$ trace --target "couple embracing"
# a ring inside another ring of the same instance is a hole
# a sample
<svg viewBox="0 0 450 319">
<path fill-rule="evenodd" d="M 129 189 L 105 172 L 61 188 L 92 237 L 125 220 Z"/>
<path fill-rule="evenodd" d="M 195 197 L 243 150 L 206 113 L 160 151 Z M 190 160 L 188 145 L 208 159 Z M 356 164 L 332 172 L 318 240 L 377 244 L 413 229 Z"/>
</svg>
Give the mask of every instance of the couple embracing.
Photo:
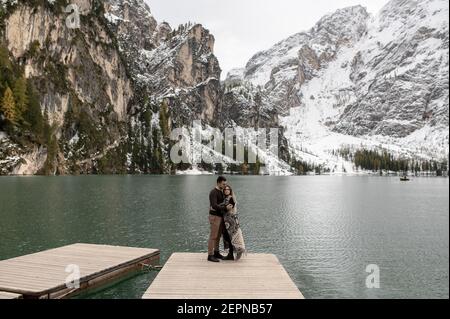
<svg viewBox="0 0 450 319">
<path fill-rule="evenodd" d="M 218 262 L 221 260 L 239 260 L 245 252 L 245 246 L 242 232 L 240 228 L 237 210 L 237 204 L 236 197 L 224 176 L 219 176 L 215 187 L 209 194 L 210 207 L 209 212 L 210 234 L 208 244 L 208 256 L 207 260 L 211 262 Z M 223 256 L 220 252 L 219 247 L 220 239 L 223 235 L 224 248 L 228 248 L 228 256 Z"/>
</svg>

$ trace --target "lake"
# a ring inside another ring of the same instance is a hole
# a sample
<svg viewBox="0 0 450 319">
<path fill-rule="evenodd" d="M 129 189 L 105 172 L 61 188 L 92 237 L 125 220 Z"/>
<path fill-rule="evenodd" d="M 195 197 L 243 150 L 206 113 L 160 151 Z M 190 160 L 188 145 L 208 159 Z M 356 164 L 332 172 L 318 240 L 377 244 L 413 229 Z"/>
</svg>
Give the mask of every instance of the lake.
<svg viewBox="0 0 450 319">
<path fill-rule="evenodd" d="M 398 177 L 352 176 L 312 176 L 280 177 L 258 176 L 229 176 L 228 179 L 238 197 L 240 218 L 247 247 L 250 252 L 275 253 L 306 298 L 449 298 L 449 180 L 445 178 L 416 178 L 409 182 L 400 182 Z M 62 177 L 0 177 L 0 260 L 77 242 L 156 248 L 160 249 L 162 265 L 173 252 L 206 252 L 209 228 L 208 219 L 208 195 L 215 183 L 216 176 L 66 176 Z M 83 298 L 140 298 L 155 276 L 156 272 L 149 272 L 129 279 Z M 380 272 L 380 288 L 366 288 L 366 267 L 371 264 L 378 265 Z"/>
</svg>

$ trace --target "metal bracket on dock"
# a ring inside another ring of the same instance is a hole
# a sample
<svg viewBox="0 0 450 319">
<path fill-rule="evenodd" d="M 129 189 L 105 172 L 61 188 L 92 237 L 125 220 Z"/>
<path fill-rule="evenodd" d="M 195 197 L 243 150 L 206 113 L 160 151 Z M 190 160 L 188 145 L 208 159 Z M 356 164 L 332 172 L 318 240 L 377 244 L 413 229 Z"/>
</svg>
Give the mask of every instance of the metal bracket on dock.
<svg viewBox="0 0 450 319">
<path fill-rule="evenodd" d="M 141 265 L 143 269 L 141 270 L 146 271 L 159 271 L 164 267 L 159 265 L 154 265 L 142 263 L 139 265 Z"/>
</svg>

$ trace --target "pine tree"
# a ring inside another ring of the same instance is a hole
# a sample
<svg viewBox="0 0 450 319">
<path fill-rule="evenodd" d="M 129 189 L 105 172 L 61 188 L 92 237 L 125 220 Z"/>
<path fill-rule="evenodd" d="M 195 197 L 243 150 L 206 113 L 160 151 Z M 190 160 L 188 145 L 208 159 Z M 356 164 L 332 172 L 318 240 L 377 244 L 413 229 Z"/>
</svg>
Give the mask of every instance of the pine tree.
<svg viewBox="0 0 450 319">
<path fill-rule="evenodd" d="M 160 126 L 163 137 L 165 138 L 169 136 L 169 121 L 168 106 L 166 101 L 163 101 L 161 105 L 161 106 L 159 114 Z"/>
<path fill-rule="evenodd" d="M 27 110 L 28 104 L 27 86 L 27 82 L 25 78 L 23 77 L 19 77 L 15 82 L 13 88 L 13 94 L 14 96 L 17 113 L 19 117 L 18 120 L 23 120 L 23 116 Z"/>
<path fill-rule="evenodd" d="M 258 91 L 255 96 L 254 101 L 254 114 L 255 120 L 254 118 L 255 124 L 254 122 L 256 130 L 257 129 L 259 128 L 260 114 L 260 110 L 262 106 L 262 100 L 260 87 L 258 87 Z"/>
<path fill-rule="evenodd" d="M 45 143 L 48 145 L 50 144 L 52 135 L 52 132 L 49 119 L 48 111 L 47 107 L 44 112 L 43 121 L 43 135 Z"/>
<path fill-rule="evenodd" d="M 138 137 L 136 136 L 133 141 L 133 145 L 132 158 L 131 163 L 132 161 L 131 172 L 131 173 L 135 173 L 139 168 L 140 170 L 141 163 L 140 161 L 141 145 L 140 145 Z"/>
<path fill-rule="evenodd" d="M 151 169 L 153 173 L 155 173 L 159 174 L 163 173 L 164 163 L 164 161 L 162 155 L 160 141 L 160 137 L 156 128 L 154 128 L 152 132 L 152 147 L 153 145 L 151 160 Z"/>
<path fill-rule="evenodd" d="M 50 124 L 48 113 L 48 109 L 45 109 L 42 122 L 42 131 L 43 141 L 47 148 L 47 157 L 43 169 L 43 173 L 46 175 L 53 175 L 56 171 L 56 165 L 57 157 L 59 150 L 58 140 L 55 135 L 55 126 Z"/>
<path fill-rule="evenodd" d="M 224 171 L 224 169 L 222 163 L 218 162 L 220 163 L 216 163 L 215 165 L 215 169 L 217 172 L 217 174 L 222 175 Z"/>
<path fill-rule="evenodd" d="M 260 174 L 261 164 L 259 158 L 257 158 L 254 168 L 253 174 L 255 175 L 259 175 Z"/>
<path fill-rule="evenodd" d="M 28 104 L 28 108 L 27 112 L 23 115 L 24 119 L 30 126 L 31 131 L 39 138 L 42 139 L 44 134 L 44 121 L 43 116 L 41 111 L 39 99 L 37 93 L 33 87 L 29 82 L 27 88 Z"/>
<path fill-rule="evenodd" d="M 17 125 L 17 122 L 18 116 L 15 104 L 14 97 L 13 93 L 9 87 L 7 87 L 4 93 L 4 95 L 1 101 L 1 110 L 6 120 L 6 121 L 15 126 Z"/>
<path fill-rule="evenodd" d="M 0 68 L 2 69 L 12 69 L 12 64 L 9 58 L 9 52 L 5 45 L 0 45 Z M 3 71 L 5 70 L 1 70 Z"/>
<path fill-rule="evenodd" d="M 5 91 L 8 86 L 11 87 L 17 77 L 19 70 L 17 65 L 11 61 L 9 51 L 5 45 L 0 41 L 0 93 L 6 92 Z"/>
<path fill-rule="evenodd" d="M 55 173 L 56 167 L 56 162 L 58 151 L 58 145 L 57 141 L 56 136 L 51 136 L 50 139 L 47 144 L 47 156 L 46 160 L 44 164 L 44 174 L 47 175 L 51 175 Z"/>
</svg>

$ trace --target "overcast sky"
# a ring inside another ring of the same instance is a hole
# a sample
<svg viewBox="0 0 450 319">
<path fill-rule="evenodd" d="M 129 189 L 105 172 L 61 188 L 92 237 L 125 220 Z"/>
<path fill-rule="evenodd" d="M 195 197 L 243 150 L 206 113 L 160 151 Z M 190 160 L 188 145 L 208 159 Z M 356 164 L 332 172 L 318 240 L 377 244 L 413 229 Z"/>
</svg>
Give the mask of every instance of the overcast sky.
<svg viewBox="0 0 450 319">
<path fill-rule="evenodd" d="M 389 0 L 145 0 L 149 5 L 152 13 L 158 22 L 167 21 L 173 27 L 189 21 L 203 24 L 215 36 L 215 54 L 218 58 L 222 71 L 222 79 L 229 70 L 236 67 L 244 67 L 247 61 L 257 52 L 268 48 L 279 41 L 297 32 L 308 30 L 324 15 L 337 9 L 359 4 L 365 7 L 374 15 Z"/>
</svg>

